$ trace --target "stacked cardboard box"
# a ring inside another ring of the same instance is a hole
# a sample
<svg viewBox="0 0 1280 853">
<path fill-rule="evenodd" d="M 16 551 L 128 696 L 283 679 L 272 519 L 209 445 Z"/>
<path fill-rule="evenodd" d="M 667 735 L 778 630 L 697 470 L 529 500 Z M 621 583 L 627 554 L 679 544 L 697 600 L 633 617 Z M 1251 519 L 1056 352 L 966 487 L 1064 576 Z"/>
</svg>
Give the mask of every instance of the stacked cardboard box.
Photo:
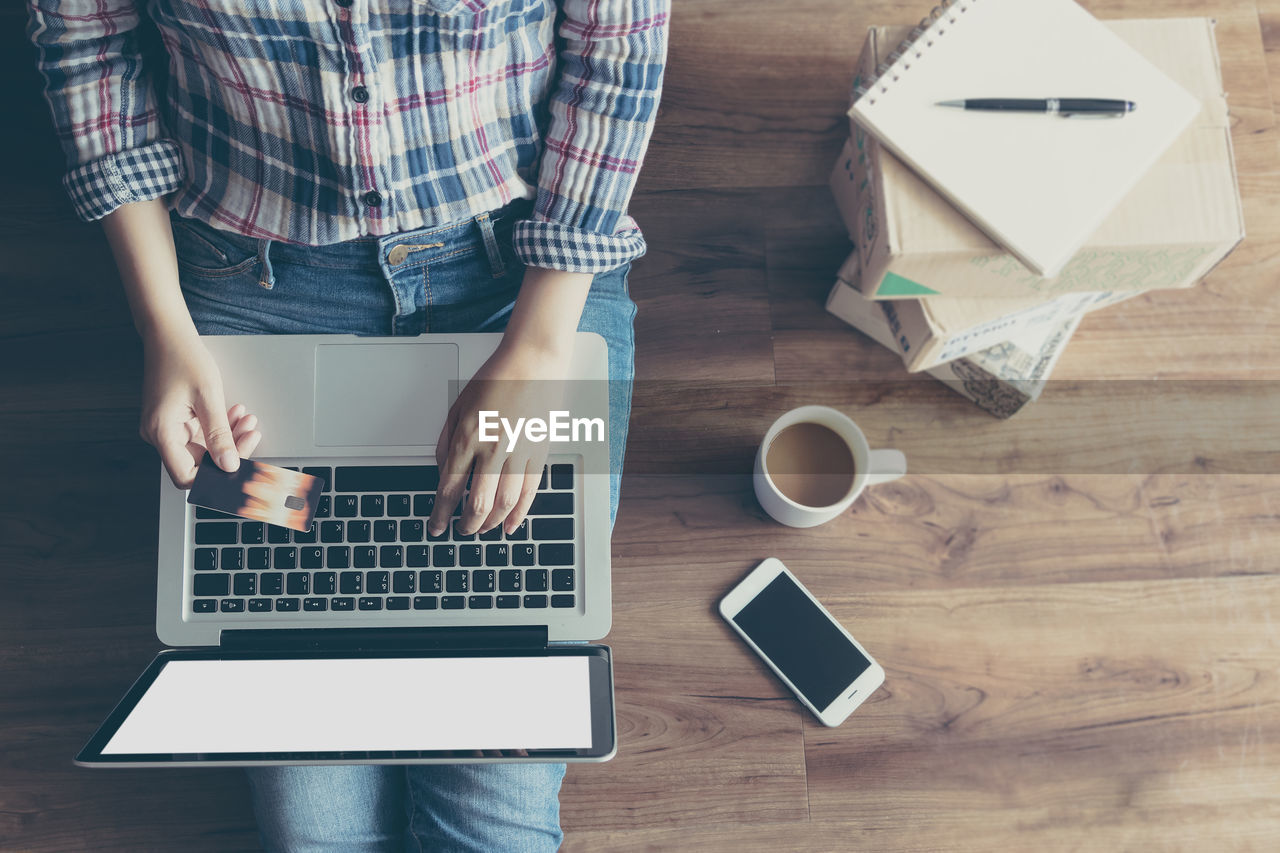
<svg viewBox="0 0 1280 853">
<path fill-rule="evenodd" d="M 1036 341 L 1058 340 L 1061 329 L 1074 328 L 1083 314 L 1152 290 L 1188 287 L 1198 282 L 1244 238 L 1244 226 L 1212 20 L 1208 18 L 1108 22 L 1110 28 L 1203 102 L 1202 112 L 1055 279 L 1039 278 L 996 244 L 856 124 L 831 174 L 832 191 L 856 250 L 841 269 L 831 305 L 850 305 L 849 297 L 835 298 L 841 287 L 851 287 L 882 311 L 893 345 L 910 371 L 930 371 L 1017 340 L 1032 347 Z M 908 30 L 882 27 L 869 31 L 854 86 L 859 85 L 906 35 Z M 1041 370 L 1033 380 L 1042 383 L 1048 374 Z"/>
</svg>

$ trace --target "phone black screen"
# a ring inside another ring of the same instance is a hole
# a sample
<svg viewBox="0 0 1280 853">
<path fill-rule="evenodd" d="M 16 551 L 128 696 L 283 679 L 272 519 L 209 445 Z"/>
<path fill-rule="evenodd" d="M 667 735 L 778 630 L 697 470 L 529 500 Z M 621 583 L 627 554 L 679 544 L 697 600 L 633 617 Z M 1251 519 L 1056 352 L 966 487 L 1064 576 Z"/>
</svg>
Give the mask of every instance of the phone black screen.
<svg viewBox="0 0 1280 853">
<path fill-rule="evenodd" d="M 734 621 L 759 648 L 786 676 L 816 709 L 823 710 L 870 665 L 868 659 L 857 649 L 831 620 L 787 574 L 780 573 L 734 617 Z"/>
</svg>

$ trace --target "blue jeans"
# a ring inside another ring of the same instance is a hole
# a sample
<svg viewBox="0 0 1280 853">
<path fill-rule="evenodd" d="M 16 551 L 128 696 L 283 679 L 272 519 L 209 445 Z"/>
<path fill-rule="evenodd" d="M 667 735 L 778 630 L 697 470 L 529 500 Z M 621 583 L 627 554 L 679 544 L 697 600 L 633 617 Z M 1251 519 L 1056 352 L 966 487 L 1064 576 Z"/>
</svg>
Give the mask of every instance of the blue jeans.
<svg viewBox="0 0 1280 853">
<path fill-rule="evenodd" d="M 502 331 L 509 319 L 524 271 L 512 248 L 511 228 L 523 210 L 506 209 L 452 225 L 320 247 L 305 247 L 246 238 L 174 216 L 174 233 L 184 297 L 200 334 L 259 334 L 338 333 L 380 335 Z M 558 793 L 565 770 L 564 764 L 499 764 L 489 765 L 270 767 L 249 770 L 249 780 L 264 846 L 270 851 L 554 851 L 561 842 Z M 625 267 L 595 276 L 578 329 L 602 334 L 608 346 L 610 393 L 611 519 L 616 513 L 634 366 L 633 320 L 636 308 L 628 295 Z"/>
</svg>

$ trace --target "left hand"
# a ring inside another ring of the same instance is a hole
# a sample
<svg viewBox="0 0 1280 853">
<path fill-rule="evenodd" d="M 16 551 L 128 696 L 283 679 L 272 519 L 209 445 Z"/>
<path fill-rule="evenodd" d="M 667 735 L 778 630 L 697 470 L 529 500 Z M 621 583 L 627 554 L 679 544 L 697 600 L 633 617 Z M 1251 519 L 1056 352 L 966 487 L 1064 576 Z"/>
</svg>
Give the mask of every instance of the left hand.
<svg viewBox="0 0 1280 853">
<path fill-rule="evenodd" d="M 548 453 L 547 442 L 530 442 L 522 431 L 512 450 L 508 451 L 508 435 L 499 427 L 497 442 L 480 442 L 479 412 L 491 410 L 514 425 L 518 418 L 545 417 L 560 406 L 571 355 L 572 335 L 562 347 L 545 349 L 507 337 L 467 384 L 451 408 L 439 438 L 437 455 L 440 466 L 440 482 L 428 528 L 434 537 L 444 531 L 466 490 L 466 497 L 459 522 L 459 532 L 465 535 L 491 530 L 501 524 L 509 534 L 521 524 L 536 494 Z M 470 490 L 466 489 L 469 472 L 471 476 Z"/>
</svg>

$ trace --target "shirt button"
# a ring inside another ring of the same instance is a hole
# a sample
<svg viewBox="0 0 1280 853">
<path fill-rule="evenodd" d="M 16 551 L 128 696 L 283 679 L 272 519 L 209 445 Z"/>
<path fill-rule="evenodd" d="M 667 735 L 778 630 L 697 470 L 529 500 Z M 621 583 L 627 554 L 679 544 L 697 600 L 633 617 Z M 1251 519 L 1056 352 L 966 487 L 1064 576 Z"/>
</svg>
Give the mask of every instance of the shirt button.
<svg viewBox="0 0 1280 853">
<path fill-rule="evenodd" d="M 351 96 L 354 101 L 362 104 L 368 102 L 370 98 L 369 92 L 367 88 L 363 86 L 356 86 L 351 91 Z"/>
<path fill-rule="evenodd" d="M 363 197 L 363 201 L 367 206 L 376 208 L 381 206 L 384 200 L 382 195 L 376 191 L 368 191 Z"/>
</svg>

